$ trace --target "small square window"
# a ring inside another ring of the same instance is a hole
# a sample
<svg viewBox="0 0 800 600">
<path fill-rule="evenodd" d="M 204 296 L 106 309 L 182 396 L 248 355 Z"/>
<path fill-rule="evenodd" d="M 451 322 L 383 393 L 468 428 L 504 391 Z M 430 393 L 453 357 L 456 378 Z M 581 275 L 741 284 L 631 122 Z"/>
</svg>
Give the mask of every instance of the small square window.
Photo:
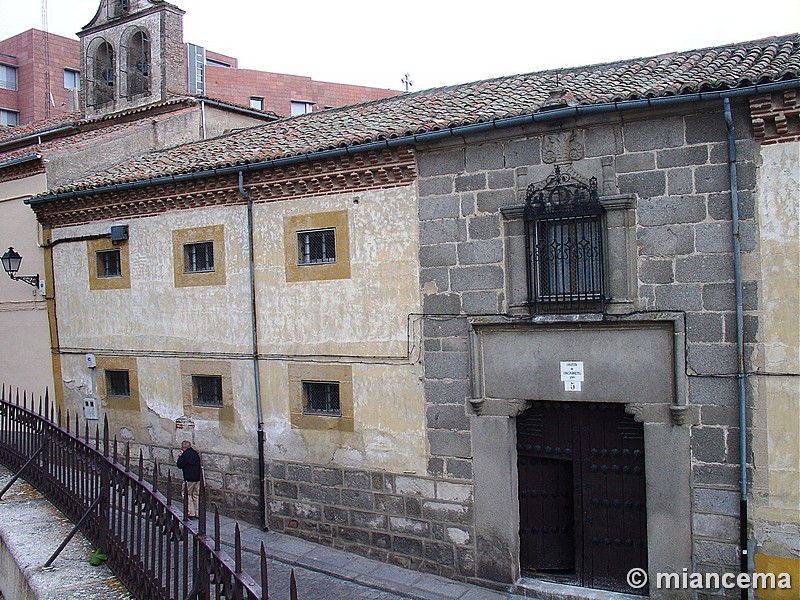
<svg viewBox="0 0 800 600">
<path fill-rule="evenodd" d="M 212 407 L 223 407 L 222 394 L 222 376 L 204 376 L 192 375 L 192 400 L 194 405 Z"/>
<path fill-rule="evenodd" d="M 9 65 L 0 64 L 0 89 L 3 89 L 15 91 L 18 89 L 17 76 L 17 68 Z"/>
<path fill-rule="evenodd" d="M 108 396 L 121 397 L 130 397 L 130 388 L 129 371 L 125 370 L 105 370 L 106 380 L 106 390 Z"/>
<path fill-rule="evenodd" d="M 119 250 L 105 250 L 96 252 L 97 262 L 97 278 L 104 278 L 121 277 L 121 259 Z"/>
<path fill-rule="evenodd" d="M 264 110 L 264 97 L 250 97 L 250 107 L 257 110 Z"/>
<path fill-rule="evenodd" d="M 199 273 L 212 272 L 215 270 L 213 241 L 205 241 L 203 242 L 191 243 L 183 245 L 184 251 L 184 273 Z"/>
<path fill-rule="evenodd" d="M 332 263 L 336 262 L 336 244 L 335 229 L 323 229 L 325 230 L 303 231 L 297 233 L 298 247 L 298 264 L 305 265 Z"/>
<path fill-rule="evenodd" d="M 324 382 L 302 381 L 303 397 L 303 412 L 307 414 L 334 416 L 341 416 L 341 412 L 339 388 L 340 386 L 339 382 Z"/>
<path fill-rule="evenodd" d="M 68 69 L 64 69 L 64 88 L 69 89 L 73 89 L 80 90 L 80 72 Z"/>
</svg>

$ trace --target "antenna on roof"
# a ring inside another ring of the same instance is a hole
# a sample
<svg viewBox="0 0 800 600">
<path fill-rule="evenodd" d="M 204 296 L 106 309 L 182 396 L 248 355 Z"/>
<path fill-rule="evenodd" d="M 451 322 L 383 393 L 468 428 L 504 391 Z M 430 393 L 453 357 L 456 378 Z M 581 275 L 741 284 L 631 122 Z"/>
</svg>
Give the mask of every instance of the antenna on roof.
<svg viewBox="0 0 800 600">
<path fill-rule="evenodd" d="M 51 107 L 54 103 L 51 91 L 50 81 L 49 48 L 49 35 L 47 19 L 47 0 L 42 0 L 41 4 L 42 8 L 42 25 L 44 41 L 44 67 L 45 89 L 45 118 L 50 118 L 51 114 Z"/>
<path fill-rule="evenodd" d="M 408 92 L 410 87 L 413 86 L 413 82 L 410 78 L 410 74 L 406 73 L 401 80 L 401 82 L 405 84 L 405 91 Z"/>
</svg>

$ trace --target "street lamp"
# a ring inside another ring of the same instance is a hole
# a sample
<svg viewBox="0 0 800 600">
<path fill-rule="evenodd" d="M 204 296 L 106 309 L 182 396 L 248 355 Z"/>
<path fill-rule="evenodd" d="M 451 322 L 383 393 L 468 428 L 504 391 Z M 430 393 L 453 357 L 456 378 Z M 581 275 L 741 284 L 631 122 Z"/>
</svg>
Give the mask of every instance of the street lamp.
<svg viewBox="0 0 800 600">
<path fill-rule="evenodd" d="M 22 261 L 22 257 L 11 247 L 6 251 L 1 258 L 3 267 L 5 271 L 12 280 L 22 281 L 37 288 L 39 287 L 39 275 L 31 276 L 16 276 Z"/>
</svg>

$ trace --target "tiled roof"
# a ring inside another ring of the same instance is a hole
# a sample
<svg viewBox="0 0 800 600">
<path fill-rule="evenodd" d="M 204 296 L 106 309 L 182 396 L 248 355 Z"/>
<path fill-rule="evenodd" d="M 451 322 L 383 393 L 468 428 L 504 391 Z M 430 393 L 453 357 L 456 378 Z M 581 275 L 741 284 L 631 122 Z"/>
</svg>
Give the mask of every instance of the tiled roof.
<svg viewBox="0 0 800 600">
<path fill-rule="evenodd" d="M 719 91 L 784 80 L 800 80 L 800 35 L 793 34 L 749 42 L 597 65 L 516 75 L 405 94 L 384 99 L 285 119 L 206 141 L 191 144 L 134 159 L 68 187 L 52 190 L 50 194 L 89 189 L 112 184 L 248 164 L 278 158 L 297 156 L 335 148 L 356 147 L 364 143 L 535 113 L 550 106 L 586 106 L 649 98 L 659 98 L 708 91 Z"/>
<path fill-rule="evenodd" d="M 85 127 L 139 114 L 156 111 L 181 105 L 190 106 L 195 106 L 202 100 L 207 100 L 236 111 L 246 110 L 247 112 L 263 114 L 267 118 L 271 117 L 277 119 L 277 114 L 267 111 L 260 111 L 228 102 L 199 96 L 191 96 L 181 95 L 145 105 L 119 111 L 105 115 L 88 118 L 82 118 L 80 113 L 70 113 L 66 115 L 46 120 L 34 121 L 24 125 L 4 128 L 0 128 L 0 144 L 37 135 L 46 135 L 64 127 Z"/>
</svg>

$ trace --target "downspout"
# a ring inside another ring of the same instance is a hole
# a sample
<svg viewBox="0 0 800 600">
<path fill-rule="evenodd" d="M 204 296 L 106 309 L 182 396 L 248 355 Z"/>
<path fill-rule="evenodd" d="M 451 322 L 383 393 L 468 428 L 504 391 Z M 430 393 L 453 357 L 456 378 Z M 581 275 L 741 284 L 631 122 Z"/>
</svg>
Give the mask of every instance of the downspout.
<svg viewBox="0 0 800 600">
<path fill-rule="evenodd" d="M 205 101 L 201 100 L 200 105 L 201 111 L 201 139 L 203 140 L 207 139 L 206 130 L 206 120 L 205 105 Z"/>
<path fill-rule="evenodd" d="M 728 132 L 728 153 L 731 195 L 732 231 L 734 258 L 736 313 L 737 353 L 738 359 L 737 370 L 739 413 L 740 483 L 740 572 L 749 573 L 747 521 L 748 517 L 747 492 L 747 428 L 743 330 L 743 305 L 740 236 L 739 225 L 735 133 L 729 98 L 724 97 L 724 115 Z M 747 590 L 742 588 L 740 597 L 744 600 L 748 598 Z"/>
<path fill-rule="evenodd" d="M 247 202 L 247 220 L 250 290 L 251 313 L 252 347 L 252 358 L 257 416 L 259 491 L 259 513 L 260 525 L 262 529 L 267 530 L 266 517 L 266 500 L 264 487 L 265 481 L 264 438 L 264 428 L 258 356 L 259 347 L 258 336 L 254 257 L 253 208 L 252 197 L 245 191 L 243 183 L 243 171 L 238 171 L 238 186 L 239 193 Z"/>
</svg>

